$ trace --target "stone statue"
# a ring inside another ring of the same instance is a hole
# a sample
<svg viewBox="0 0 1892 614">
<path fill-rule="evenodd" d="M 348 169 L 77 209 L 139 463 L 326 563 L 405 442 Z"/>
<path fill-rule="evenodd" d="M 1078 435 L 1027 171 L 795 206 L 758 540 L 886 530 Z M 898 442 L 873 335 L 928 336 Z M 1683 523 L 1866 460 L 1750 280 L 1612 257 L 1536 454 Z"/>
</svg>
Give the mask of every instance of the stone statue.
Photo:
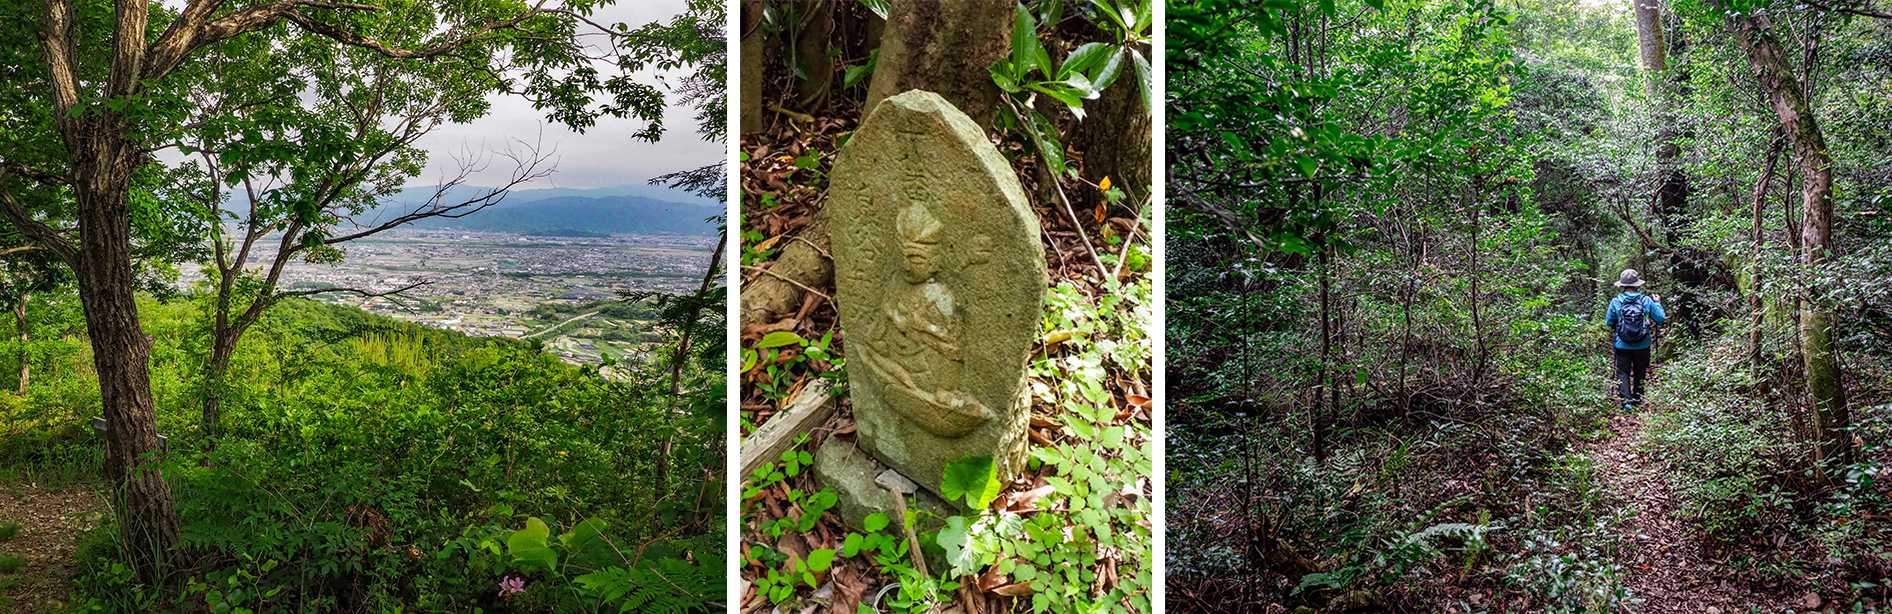
<svg viewBox="0 0 1892 614">
<path fill-rule="evenodd" d="M 969 456 L 992 456 L 1004 480 L 1024 466 L 1030 403 L 1025 384 L 1027 355 L 1041 325 L 1047 275 L 1038 222 L 1010 166 L 972 121 L 935 94 L 916 90 L 883 99 L 841 151 L 832 171 L 828 206 L 833 208 L 833 253 L 842 336 L 845 341 L 859 449 L 831 439 L 817 458 L 817 475 L 841 476 L 840 457 L 848 457 L 846 474 L 866 485 L 879 464 L 893 469 L 928 491 L 939 492 L 945 465 Z M 863 498 L 884 499 L 885 493 L 866 493 Z"/>
</svg>

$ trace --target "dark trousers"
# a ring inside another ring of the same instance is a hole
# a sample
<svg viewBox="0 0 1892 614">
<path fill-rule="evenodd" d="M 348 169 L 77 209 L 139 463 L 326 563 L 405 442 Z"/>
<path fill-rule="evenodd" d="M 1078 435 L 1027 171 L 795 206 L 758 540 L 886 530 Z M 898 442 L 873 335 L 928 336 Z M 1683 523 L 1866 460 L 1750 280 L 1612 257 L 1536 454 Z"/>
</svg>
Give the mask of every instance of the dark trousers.
<svg viewBox="0 0 1892 614">
<path fill-rule="evenodd" d="M 1641 403 L 1651 352 L 1649 348 L 1634 350 L 1614 348 L 1615 367 L 1618 384 L 1618 396 L 1626 402 Z"/>
</svg>

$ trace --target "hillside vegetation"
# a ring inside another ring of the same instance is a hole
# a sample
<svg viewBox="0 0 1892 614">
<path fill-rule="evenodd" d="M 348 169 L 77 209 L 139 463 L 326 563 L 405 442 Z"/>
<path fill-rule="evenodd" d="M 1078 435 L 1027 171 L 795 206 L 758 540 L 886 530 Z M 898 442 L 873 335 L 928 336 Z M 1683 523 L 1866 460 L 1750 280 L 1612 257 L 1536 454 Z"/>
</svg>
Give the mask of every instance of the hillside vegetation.
<svg viewBox="0 0 1892 614">
<path fill-rule="evenodd" d="M 186 563 L 155 585 L 137 581 L 122 562 L 119 529 L 107 514 L 85 533 L 76 553 L 76 593 L 64 598 L 59 588 L 0 601 L 26 611 L 53 611 L 55 601 L 77 609 L 219 611 L 218 604 L 259 612 L 348 611 L 615 611 L 623 603 L 665 603 L 676 609 L 708 611 L 699 595 L 721 590 L 721 485 L 712 472 L 722 452 L 719 434 L 721 395 L 700 393 L 675 402 L 655 366 L 619 382 L 556 360 L 526 341 L 469 337 L 310 301 L 286 301 L 240 346 L 228 380 L 226 434 L 212 442 L 198 434 L 196 376 L 206 344 L 198 303 L 140 301 L 147 329 L 155 338 L 151 380 L 170 453 L 163 465 L 177 495 Z M 0 496 L 110 488 L 98 480 L 104 445 L 90 431 L 99 393 L 73 300 L 34 300 L 31 326 L 46 336 L 24 344 L 34 370 L 24 394 L 0 393 Z M 12 574 L 0 573 L 0 588 L 63 572 L 61 562 L 35 560 Z M 529 556 L 534 528 L 571 541 L 551 540 L 538 559 Z M 519 580 L 524 591 L 502 595 L 501 582 Z M 4 388 L 16 389 L 18 369 L 6 369 Z M 26 525 L 24 533 L 51 531 L 54 526 Z"/>
</svg>

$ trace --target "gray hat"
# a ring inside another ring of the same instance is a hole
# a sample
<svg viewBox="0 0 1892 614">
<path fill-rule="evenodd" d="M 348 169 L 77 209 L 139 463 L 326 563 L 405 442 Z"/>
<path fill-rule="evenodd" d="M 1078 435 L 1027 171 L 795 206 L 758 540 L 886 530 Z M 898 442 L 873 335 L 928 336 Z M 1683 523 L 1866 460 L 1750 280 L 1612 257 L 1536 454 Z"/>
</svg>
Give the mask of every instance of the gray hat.
<svg viewBox="0 0 1892 614">
<path fill-rule="evenodd" d="M 1640 279 L 1638 272 L 1632 269 L 1626 269 L 1621 274 L 1621 279 L 1613 284 L 1616 286 L 1623 287 L 1638 287 L 1644 284 L 1644 280 Z"/>
</svg>

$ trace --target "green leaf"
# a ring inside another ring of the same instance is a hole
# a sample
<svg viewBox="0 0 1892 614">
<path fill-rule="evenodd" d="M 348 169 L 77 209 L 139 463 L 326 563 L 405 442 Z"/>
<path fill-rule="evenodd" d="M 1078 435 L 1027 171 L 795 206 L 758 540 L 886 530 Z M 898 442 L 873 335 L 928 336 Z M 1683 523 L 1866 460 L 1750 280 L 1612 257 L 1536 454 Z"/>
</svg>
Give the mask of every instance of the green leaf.
<svg viewBox="0 0 1892 614">
<path fill-rule="evenodd" d="M 1055 129 L 1050 120 L 1033 109 L 1027 121 L 1031 121 L 1037 128 L 1032 133 L 1039 154 L 1043 156 L 1054 174 L 1063 175 L 1070 170 L 1064 160 L 1062 144 L 1056 140 Z"/>
<path fill-rule="evenodd" d="M 864 529 L 869 532 L 877 532 L 885 528 L 890 523 L 890 519 L 886 514 L 880 513 L 875 513 L 869 515 L 864 521 Z"/>
<path fill-rule="evenodd" d="M 807 570 L 811 572 L 820 572 L 828 570 L 831 566 L 835 557 L 836 551 L 831 549 L 816 549 L 809 553 L 806 560 Z"/>
<path fill-rule="evenodd" d="M 979 557 L 972 547 L 972 542 L 967 519 L 960 516 L 953 516 L 946 519 L 946 526 L 938 532 L 935 541 L 945 553 L 946 560 L 951 567 L 951 575 L 955 577 L 976 573 L 979 561 Z"/>
<path fill-rule="evenodd" d="M 1151 96 L 1153 95 L 1152 85 L 1151 66 L 1140 50 L 1130 50 L 1133 61 L 1134 71 L 1137 77 L 1137 86 L 1145 104 L 1146 112 L 1153 112 Z"/>
<path fill-rule="evenodd" d="M 1095 66 L 1093 71 L 1088 75 L 1095 88 L 1101 90 L 1109 87 L 1121 73 L 1126 54 L 1120 46 L 1110 45 L 1104 60 Z"/>
<path fill-rule="evenodd" d="M 1122 30 L 1126 29 L 1130 26 L 1124 20 L 1124 11 L 1120 11 L 1117 7 L 1111 5 L 1115 3 L 1107 0 L 1092 0 L 1092 4 L 1098 9 L 1096 13 L 1109 19 L 1117 29 Z"/>
<path fill-rule="evenodd" d="M 860 0 L 861 4 L 883 20 L 887 19 L 890 11 L 890 0 Z"/>
<path fill-rule="evenodd" d="M 859 65 L 852 65 L 847 67 L 844 76 L 844 88 L 852 88 L 861 83 L 865 78 L 870 77 L 877 65 L 878 49 L 870 50 L 867 61 Z"/>
<path fill-rule="evenodd" d="M 1073 74 L 1079 74 L 1086 73 L 1099 64 L 1107 59 L 1112 46 L 1101 43 L 1092 42 L 1080 46 L 1065 58 L 1064 62 L 1057 70 L 1056 79 L 1063 80 Z"/>
<path fill-rule="evenodd" d="M 1084 74 L 1079 73 L 1072 75 L 1061 82 L 1068 86 L 1083 99 L 1096 99 L 1100 94 L 1098 90 Z"/>
<path fill-rule="evenodd" d="M 537 517 L 529 517 L 525 528 L 512 534 L 507 540 L 507 547 L 513 563 L 521 567 L 533 567 L 551 571 L 556 571 L 557 555 L 546 543 L 550 535 L 549 527 Z"/>
<path fill-rule="evenodd" d="M 1015 93 L 1021 90 L 1018 81 L 1014 75 L 1016 66 L 1010 59 L 1001 58 L 992 66 L 987 69 L 995 84 L 1008 93 Z"/>
<path fill-rule="evenodd" d="M 974 510 L 984 510 L 997 495 L 1002 488 L 997 479 L 996 466 L 991 456 L 970 456 L 948 464 L 945 468 L 941 492 L 950 500 L 964 499 Z"/>
<path fill-rule="evenodd" d="M 1022 71 L 1033 62 L 1032 57 L 1031 47 L 1037 44 L 1034 22 L 1029 12 L 1022 3 L 1016 3 L 1014 29 L 1011 42 L 1012 50 L 1011 58 L 1015 66 Z"/>
<path fill-rule="evenodd" d="M 591 517 L 577 524 L 571 531 L 561 535 L 560 540 L 567 549 L 574 552 L 580 551 L 594 541 L 598 540 L 607 526 L 607 521 L 597 517 Z"/>
<path fill-rule="evenodd" d="M 1055 68 L 1050 59 L 1048 52 L 1044 46 L 1034 37 L 1031 42 L 1032 50 L 1033 54 L 1032 57 L 1034 64 L 1042 74 L 1049 76 L 1054 74 Z"/>
<path fill-rule="evenodd" d="M 1074 109 L 1082 109 L 1082 104 L 1081 94 L 1071 89 L 1069 85 L 1061 82 L 1037 82 L 1026 86 L 1031 89 L 1048 95 Z"/>
<path fill-rule="evenodd" d="M 792 331 L 778 331 L 767 334 L 757 345 L 756 348 L 772 348 L 802 343 L 805 340 Z"/>
</svg>

